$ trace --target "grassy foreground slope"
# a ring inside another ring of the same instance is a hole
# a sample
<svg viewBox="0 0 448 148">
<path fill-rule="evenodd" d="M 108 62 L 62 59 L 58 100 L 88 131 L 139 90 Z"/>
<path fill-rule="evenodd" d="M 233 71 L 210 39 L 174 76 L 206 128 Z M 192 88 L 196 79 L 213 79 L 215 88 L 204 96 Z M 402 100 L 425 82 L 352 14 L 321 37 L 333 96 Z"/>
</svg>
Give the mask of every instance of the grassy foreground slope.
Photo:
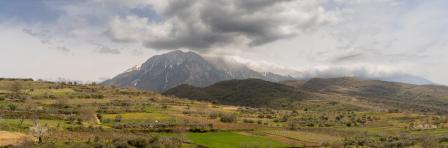
<svg viewBox="0 0 448 148">
<path fill-rule="evenodd" d="M 94 84 L 58 83 L 39 81 L 2 79 L 0 83 L 0 137 L 13 133 L 21 137 L 2 142 L 0 146 L 9 145 L 19 147 L 153 147 L 309 147 L 323 147 L 327 146 L 336 147 L 354 147 L 358 146 L 371 147 L 441 147 L 446 146 L 448 139 L 448 118 L 444 115 L 427 114 L 395 111 L 391 112 L 388 108 L 384 109 L 381 105 L 373 106 L 361 100 L 353 100 L 354 97 L 333 93 L 327 94 L 310 91 L 313 99 L 298 99 L 287 108 L 255 107 L 248 107 L 218 104 L 211 101 L 195 101 L 132 88 L 119 88 Z M 260 92 L 259 97 L 268 96 L 272 98 L 263 98 L 258 101 L 278 100 L 267 92 Z M 302 90 L 298 88 L 274 84 L 267 86 L 281 86 L 280 91 Z M 277 93 L 286 96 L 294 96 L 296 93 Z M 250 98 L 241 93 L 240 99 Z M 229 84 L 226 88 L 236 88 Z M 261 89 L 265 91 L 272 91 L 272 89 Z"/>
</svg>

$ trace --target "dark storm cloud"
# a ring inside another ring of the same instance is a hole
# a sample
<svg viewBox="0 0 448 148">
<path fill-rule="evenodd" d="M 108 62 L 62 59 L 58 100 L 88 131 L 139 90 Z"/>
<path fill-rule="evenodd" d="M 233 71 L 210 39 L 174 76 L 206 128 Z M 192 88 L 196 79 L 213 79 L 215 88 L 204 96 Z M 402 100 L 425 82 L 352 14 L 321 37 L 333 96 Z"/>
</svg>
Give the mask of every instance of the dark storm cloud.
<svg viewBox="0 0 448 148">
<path fill-rule="evenodd" d="M 316 5 L 310 4 L 315 2 L 307 2 L 295 0 L 253 0 L 249 1 L 233 0 L 216 0 L 212 1 L 200 0 L 171 0 L 164 9 L 157 12 L 161 17 L 162 22 L 152 21 L 147 22 L 149 28 L 156 26 L 170 26 L 162 36 L 154 32 L 147 32 L 143 39 L 130 39 L 133 40 L 142 40 L 147 47 L 157 49 L 174 49 L 185 48 L 195 50 L 206 50 L 218 46 L 236 45 L 258 46 L 278 40 L 295 36 L 301 32 L 323 24 L 331 23 L 333 21 L 329 13 Z M 113 40 L 121 41 L 129 41 L 125 34 L 114 34 L 114 29 L 123 29 L 121 28 L 111 28 L 108 32 Z M 128 20 L 121 20 L 125 22 Z"/>
</svg>

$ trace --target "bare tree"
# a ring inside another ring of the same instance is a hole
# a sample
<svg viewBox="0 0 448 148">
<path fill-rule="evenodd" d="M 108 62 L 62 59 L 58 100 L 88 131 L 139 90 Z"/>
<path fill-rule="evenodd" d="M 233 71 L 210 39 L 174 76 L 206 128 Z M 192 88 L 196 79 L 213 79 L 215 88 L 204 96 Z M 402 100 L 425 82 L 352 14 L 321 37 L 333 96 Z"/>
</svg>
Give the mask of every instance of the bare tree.
<svg viewBox="0 0 448 148">
<path fill-rule="evenodd" d="M 43 137 L 47 135 L 48 133 L 48 128 L 45 126 L 41 126 L 41 125 L 37 123 L 38 124 L 36 124 L 32 127 L 30 127 L 30 131 L 31 131 L 33 136 L 37 137 L 39 141 L 37 142 L 42 143 L 43 141 Z"/>
<path fill-rule="evenodd" d="M 20 116 L 19 124 L 20 122 L 19 126 L 22 127 L 23 124 L 26 117 L 24 116 L 26 115 L 24 115 Z"/>
</svg>

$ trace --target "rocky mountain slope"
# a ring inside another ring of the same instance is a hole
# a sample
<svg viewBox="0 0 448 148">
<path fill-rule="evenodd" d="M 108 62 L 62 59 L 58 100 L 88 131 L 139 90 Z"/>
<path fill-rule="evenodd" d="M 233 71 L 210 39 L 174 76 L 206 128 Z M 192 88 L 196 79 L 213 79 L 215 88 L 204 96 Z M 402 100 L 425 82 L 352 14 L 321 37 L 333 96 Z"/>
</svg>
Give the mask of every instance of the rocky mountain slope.
<svg viewBox="0 0 448 148">
<path fill-rule="evenodd" d="M 186 84 L 199 87 L 207 86 L 223 80 L 240 79 L 256 78 L 275 82 L 284 80 L 293 79 L 292 77 L 283 76 L 271 73 L 260 73 L 250 69 L 243 65 L 234 65 L 214 60 L 213 62 L 205 59 L 199 55 L 193 52 L 174 51 L 165 54 L 153 56 L 140 66 L 134 67 L 119 75 L 109 80 L 104 81 L 102 84 L 109 85 L 113 85 L 123 87 L 133 86 L 142 89 L 149 90 L 164 91 L 182 84 Z"/>
</svg>

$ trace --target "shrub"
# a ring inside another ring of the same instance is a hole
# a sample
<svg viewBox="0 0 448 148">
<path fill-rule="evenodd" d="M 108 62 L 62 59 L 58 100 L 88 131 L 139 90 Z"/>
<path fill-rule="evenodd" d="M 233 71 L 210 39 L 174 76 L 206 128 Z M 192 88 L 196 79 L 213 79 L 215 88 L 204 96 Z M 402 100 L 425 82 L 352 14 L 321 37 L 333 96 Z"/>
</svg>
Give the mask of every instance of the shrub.
<svg viewBox="0 0 448 148">
<path fill-rule="evenodd" d="M 353 125 L 350 123 L 346 123 L 347 128 L 348 127 L 351 127 Z"/>
<path fill-rule="evenodd" d="M 389 108 L 388 113 L 398 113 L 401 112 L 397 109 L 390 109 Z"/>
<path fill-rule="evenodd" d="M 198 126 L 194 126 L 190 128 L 189 131 L 195 133 L 203 133 L 208 131 L 203 127 L 199 126 Z"/>
<path fill-rule="evenodd" d="M 140 148 L 144 148 L 148 146 L 149 145 L 147 140 L 143 138 L 135 138 L 137 139 L 132 139 L 128 140 L 128 144 L 135 147 Z"/>
<path fill-rule="evenodd" d="M 127 141 L 126 141 L 122 139 L 114 139 L 113 141 L 113 145 L 117 148 L 128 148 L 128 146 Z"/>
<path fill-rule="evenodd" d="M 48 95 L 47 97 L 50 99 L 56 99 L 56 96 L 54 95 Z"/>
<path fill-rule="evenodd" d="M 243 122 L 246 123 L 254 123 L 256 121 L 249 119 L 243 119 Z"/>
<path fill-rule="evenodd" d="M 217 119 L 219 115 L 218 113 L 214 112 L 210 112 L 209 114 L 209 118 L 212 119 Z"/>
<path fill-rule="evenodd" d="M 122 120 L 122 116 L 120 115 L 116 115 L 115 118 L 116 123 L 117 122 L 121 122 Z"/>
<path fill-rule="evenodd" d="M 9 110 L 14 111 L 18 108 L 17 107 L 15 104 L 9 104 L 8 106 Z"/>
<path fill-rule="evenodd" d="M 236 122 L 237 118 L 237 115 L 236 114 L 224 113 L 222 115 L 221 113 L 220 121 L 223 122 L 231 123 L 232 122 Z"/>
</svg>

